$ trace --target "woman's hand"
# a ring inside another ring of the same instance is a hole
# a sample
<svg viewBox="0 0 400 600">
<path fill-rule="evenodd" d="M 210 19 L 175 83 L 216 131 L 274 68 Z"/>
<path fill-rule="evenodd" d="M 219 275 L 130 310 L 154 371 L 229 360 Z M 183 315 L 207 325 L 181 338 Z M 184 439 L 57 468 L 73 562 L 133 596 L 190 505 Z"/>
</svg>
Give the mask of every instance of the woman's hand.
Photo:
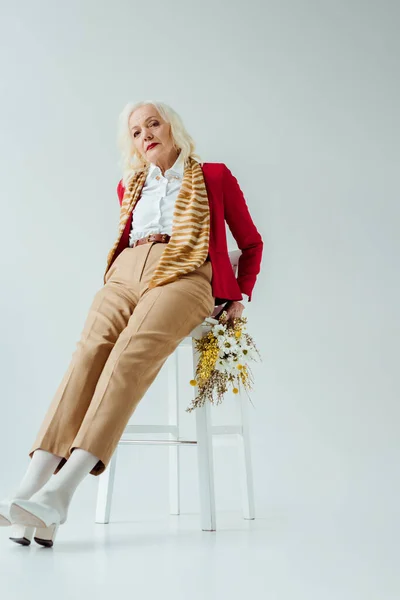
<svg viewBox="0 0 400 600">
<path fill-rule="evenodd" d="M 243 311 L 245 307 L 240 301 L 229 301 L 225 304 L 224 309 L 227 314 L 227 319 L 233 321 L 233 318 L 240 317 L 241 317 Z"/>
</svg>

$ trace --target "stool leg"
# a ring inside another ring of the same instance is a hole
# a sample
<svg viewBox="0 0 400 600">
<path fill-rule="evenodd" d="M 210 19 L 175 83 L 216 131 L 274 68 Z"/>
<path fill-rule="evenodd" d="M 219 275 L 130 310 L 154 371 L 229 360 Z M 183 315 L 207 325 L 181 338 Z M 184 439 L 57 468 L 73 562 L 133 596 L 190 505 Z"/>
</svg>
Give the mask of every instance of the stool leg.
<svg viewBox="0 0 400 600">
<path fill-rule="evenodd" d="M 112 497 L 116 465 L 118 445 L 106 469 L 99 477 L 97 497 L 96 514 L 95 523 L 109 523 L 111 508 Z"/>
<path fill-rule="evenodd" d="M 179 380 L 178 347 L 170 356 L 168 360 L 168 419 L 169 425 L 177 426 L 179 433 Z M 180 515 L 180 449 L 179 445 L 173 445 L 169 447 L 169 492 L 170 514 L 175 515 Z M 171 440 L 177 438 L 170 432 L 169 437 Z"/>
<path fill-rule="evenodd" d="M 242 428 L 242 435 L 238 435 L 238 450 L 239 472 L 242 496 L 243 519 L 255 519 L 254 491 L 253 478 L 250 443 L 250 438 L 248 416 L 248 407 L 245 399 L 242 394 L 237 394 L 236 398 L 237 408 L 239 413 L 239 417 Z"/>
<path fill-rule="evenodd" d="M 213 445 L 211 423 L 211 405 L 207 401 L 203 406 L 195 409 L 196 419 L 196 428 L 197 450 L 200 500 L 201 516 L 201 526 L 203 531 L 216 531 L 216 523 L 215 491 L 214 482 L 213 451 Z M 193 364 L 193 376 L 195 376 L 196 368 L 199 356 L 192 338 Z"/>
</svg>

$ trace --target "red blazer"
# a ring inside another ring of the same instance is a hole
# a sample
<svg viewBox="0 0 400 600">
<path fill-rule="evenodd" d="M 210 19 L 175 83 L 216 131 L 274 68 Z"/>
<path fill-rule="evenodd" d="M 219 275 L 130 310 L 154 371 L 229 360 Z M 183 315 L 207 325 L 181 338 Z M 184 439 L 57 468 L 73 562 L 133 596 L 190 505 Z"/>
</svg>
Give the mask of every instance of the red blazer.
<svg viewBox="0 0 400 600">
<path fill-rule="evenodd" d="M 242 292 L 248 295 L 251 302 L 252 291 L 260 269 L 263 246 L 263 241 L 249 213 L 245 198 L 235 177 L 224 163 L 203 163 L 202 168 L 207 191 L 210 210 L 210 224 L 209 257 L 212 264 L 212 292 L 215 299 L 215 305 L 220 305 L 229 300 L 243 300 Z M 237 278 L 235 278 L 228 254 L 225 220 L 241 252 L 238 264 Z M 117 257 L 120 252 L 129 245 L 129 236 L 132 220 L 131 214 L 114 255 L 113 260 Z M 117 186 L 117 193 L 121 205 L 125 189 L 121 179 Z"/>
</svg>

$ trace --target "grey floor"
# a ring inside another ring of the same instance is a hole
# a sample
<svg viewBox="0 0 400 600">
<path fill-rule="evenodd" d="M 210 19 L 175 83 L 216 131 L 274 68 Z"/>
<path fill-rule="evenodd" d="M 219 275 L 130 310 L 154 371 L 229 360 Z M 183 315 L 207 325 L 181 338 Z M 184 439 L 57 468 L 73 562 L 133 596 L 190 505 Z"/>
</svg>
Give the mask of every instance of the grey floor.
<svg viewBox="0 0 400 600">
<path fill-rule="evenodd" d="M 301 509 L 271 510 L 266 517 L 247 522 L 237 512 L 218 512 L 217 532 L 203 532 L 200 528 L 198 515 L 136 515 L 129 522 L 115 521 L 107 525 L 71 519 L 60 527 L 53 549 L 41 548 L 34 543 L 29 547 L 21 547 L 8 540 L 9 528 L 0 528 L 0 596 L 3 600 L 53 598 L 58 600 L 88 598 L 104 599 L 127 598 L 190 600 L 261 598 L 271 600 L 398 600 L 400 596 L 398 521 L 387 514 L 368 515 L 361 507 L 355 507 L 344 514 L 329 514 Z"/>
</svg>

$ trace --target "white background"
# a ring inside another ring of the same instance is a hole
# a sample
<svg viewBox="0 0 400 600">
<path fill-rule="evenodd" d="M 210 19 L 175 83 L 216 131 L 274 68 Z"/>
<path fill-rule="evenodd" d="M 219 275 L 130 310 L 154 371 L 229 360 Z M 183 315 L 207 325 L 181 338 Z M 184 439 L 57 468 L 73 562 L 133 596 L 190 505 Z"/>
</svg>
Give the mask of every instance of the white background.
<svg viewBox="0 0 400 600">
<path fill-rule="evenodd" d="M 398 525 L 399 405 L 398 363 L 399 351 L 399 81 L 399 12 L 397 2 L 321 1 L 182 2 L 49 2 L 1 2 L 0 191 L 1 296 L 0 497 L 16 486 L 28 465 L 28 451 L 72 354 L 94 294 L 102 284 L 106 256 L 116 237 L 119 213 L 116 186 L 120 176 L 116 138 L 117 117 L 126 102 L 152 98 L 166 102 L 180 113 L 204 162 L 224 162 L 237 177 L 265 244 L 261 272 L 244 314 L 264 361 L 253 366 L 255 384 L 249 408 L 257 517 L 264 518 L 296 510 L 357 524 L 381 548 Z M 112 509 L 118 520 L 142 513 L 168 515 L 168 450 L 161 447 L 121 447 Z M 215 449 L 217 511 L 241 510 L 234 449 Z M 165 368 L 131 418 L 133 423 L 162 422 L 166 418 Z M 199 512 L 195 449 L 182 452 L 183 513 Z M 70 510 L 74 518 L 93 519 L 98 478 L 90 476 L 84 481 Z M 215 423 L 231 419 L 230 394 L 222 407 L 213 408 Z M 189 376 L 182 378 L 182 391 L 190 395 L 190 356 L 181 354 Z M 181 408 L 188 437 L 194 433 L 194 416 L 184 412 L 189 400 Z"/>
</svg>

